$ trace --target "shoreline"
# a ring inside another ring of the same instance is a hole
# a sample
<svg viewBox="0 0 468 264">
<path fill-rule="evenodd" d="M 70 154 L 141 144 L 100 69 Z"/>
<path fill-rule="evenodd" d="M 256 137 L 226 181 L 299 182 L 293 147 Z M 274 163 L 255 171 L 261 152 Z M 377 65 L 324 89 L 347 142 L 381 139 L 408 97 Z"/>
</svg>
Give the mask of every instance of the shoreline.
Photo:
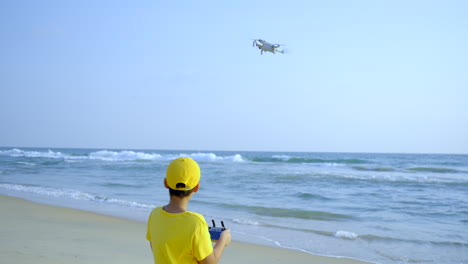
<svg viewBox="0 0 468 264">
<path fill-rule="evenodd" d="M 145 237 L 146 231 L 146 223 L 74 209 L 43 204 L 38 203 L 12 196 L 0 195 L 0 209 L 2 213 L 0 220 L 0 254 L 7 263 L 100 263 L 153 263 L 152 255 Z M 230 264 L 255 262 L 261 264 L 291 262 L 297 263 L 350 264 L 364 264 L 368 262 L 345 258 L 321 256 L 285 248 L 257 245 L 233 240 L 225 250 L 220 263 Z"/>
</svg>

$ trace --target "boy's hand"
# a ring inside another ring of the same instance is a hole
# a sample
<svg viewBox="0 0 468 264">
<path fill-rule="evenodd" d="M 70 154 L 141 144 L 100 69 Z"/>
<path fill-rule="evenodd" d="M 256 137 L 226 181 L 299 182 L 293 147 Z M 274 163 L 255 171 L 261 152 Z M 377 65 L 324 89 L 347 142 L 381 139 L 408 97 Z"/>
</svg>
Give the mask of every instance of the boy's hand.
<svg viewBox="0 0 468 264">
<path fill-rule="evenodd" d="M 208 256 L 204 259 L 200 261 L 200 263 L 205 264 L 214 264 L 218 263 L 221 257 L 225 247 L 229 245 L 231 241 L 231 236 L 230 229 L 228 228 L 221 233 L 219 239 L 216 243 L 213 248 L 213 253 Z"/>
<path fill-rule="evenodd" d="M 221 233 L 218 243 L 219 242 L 225 243 L 223 244 L 226 246 L 228 246 L 229 245 L 231 241 L 231 237 L 230 228 L 228 228 Z"/>
</svg>

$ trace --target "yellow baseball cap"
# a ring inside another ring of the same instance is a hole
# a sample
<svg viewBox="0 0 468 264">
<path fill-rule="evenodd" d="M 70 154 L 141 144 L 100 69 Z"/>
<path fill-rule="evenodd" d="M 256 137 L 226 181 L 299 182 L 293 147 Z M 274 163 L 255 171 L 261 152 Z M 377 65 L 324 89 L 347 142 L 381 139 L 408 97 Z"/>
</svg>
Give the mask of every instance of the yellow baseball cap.
<svg viewBox="0 0 468 264">
<path fill-rule="evenodd" d="M 171 162 L 167 168 L 166 173 L 166 180 L 169 187 L 174 190 L 180 190 L 185 191 L 190 190 L 196 187 L 200 180 L 201 173 L 199 166 L 196 161 L 188 157 L 183 157 L 175 159 Z M 186 185 L 183 187 L 175 187 L 180 183 Z"/>
</svg>

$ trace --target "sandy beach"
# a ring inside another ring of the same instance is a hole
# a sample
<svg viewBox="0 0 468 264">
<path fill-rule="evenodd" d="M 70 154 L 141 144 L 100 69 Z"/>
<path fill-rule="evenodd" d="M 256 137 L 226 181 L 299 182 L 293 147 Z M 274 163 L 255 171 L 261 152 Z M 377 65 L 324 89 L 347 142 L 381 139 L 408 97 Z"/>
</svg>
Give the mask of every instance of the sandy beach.
<svg viewBox="0 0 468 264">
<path fill-rule="evenodd" d="M 146 223 L 133 221 L 72 209 L 52 206 L 36 203 L 13 197 L 0 195 L 0 254 L 2 258 L 2 263 L 42 263 L 46 264 L 61 263 L 153 263 L 149 245 L 145 239 Z M 233 241 L 230 246 L 226 248 L 223 258 L 220 263 L 230 264 L 239 263 L 308 263 L 360 264 L 367 263 L 350 259 L 317 256 L 297 251 L 256 245 Z"/>
</svg>

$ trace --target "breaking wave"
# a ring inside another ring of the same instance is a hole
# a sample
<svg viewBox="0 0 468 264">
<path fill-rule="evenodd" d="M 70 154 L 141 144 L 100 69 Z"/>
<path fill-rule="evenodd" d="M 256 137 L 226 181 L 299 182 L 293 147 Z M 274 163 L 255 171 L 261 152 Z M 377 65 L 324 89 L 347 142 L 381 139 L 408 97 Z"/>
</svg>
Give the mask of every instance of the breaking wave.
<svg viewBox="0 0 468 264">
<path fill-rule="evenodd" d="M 27 151 L 15 148 L 10 150 L 0 150 L 0 155 L 14 157 L 43 158 L 56 159 L 69 161 L 78 160 L 91 160 L 114 161 L 168 161 L 180 157 L 190 157 L 197 161 L 211 162 L 212 161 L 219 161 L 244 162 L 242 155 L 238 154 L 223 156 L 219 156 L 213 153 L 191 153 L 169 154 L 149 153 L 138 151 L 123 150 L 119 151 L 101 150 L 88 153 L 83 153 L 79 154 L 73 153 L 69 154 L 51 150 L 43 151 Z"/>
<path fill-rule="evenodd" d="M 353 240 L 357 238 L 358 236 L 358 234 L 352 232 L 344 231 L 340 230 L 340 231 L 335 232 L 334 236 L 340 238 Z"/>
</svg>

